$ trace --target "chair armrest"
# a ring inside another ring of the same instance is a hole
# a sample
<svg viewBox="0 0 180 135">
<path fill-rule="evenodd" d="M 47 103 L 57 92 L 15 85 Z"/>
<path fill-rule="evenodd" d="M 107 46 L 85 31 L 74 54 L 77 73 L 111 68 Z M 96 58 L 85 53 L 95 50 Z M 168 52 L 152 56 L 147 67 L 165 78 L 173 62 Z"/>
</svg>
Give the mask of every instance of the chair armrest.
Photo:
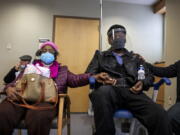
<svg viewBox="0 0 180 135">
<path fill-rule="evenodd" d="M 58 94 L 59 97 L 67 97 L 69 95 L 67 94 Z"/>
<path fill-rule="evenodd" d="M 169 79 L 165 77 L 161 79 L 156 83 L 154 84 L 154 88 L 152 98 L 153 101 L 156 102 L 158 94 L 158 93 L 160 86 L 164 84 L 165 83 L 167 85 L 171 85 L 171 83 L 170 79 Z"/>
<path fill-rule="evenodd" d="M 154 90 L 159 90 L 159 87 L 165 83 L 167 85 L 171 85 L 171 80 L 165 77 L 164 76 L 161 80 L 160 78 L 160 82 L 159 80 L 158 82 L 154 84 Z"/>
<path fill-rule="evenodd" d="M 67 94 L 58 94 L 59 100 L 62 98 L 64 98 L 65 99 L 67 104 L 70 105 L 71 102 L 70 101 L 69 95 Z"/>
</svg>

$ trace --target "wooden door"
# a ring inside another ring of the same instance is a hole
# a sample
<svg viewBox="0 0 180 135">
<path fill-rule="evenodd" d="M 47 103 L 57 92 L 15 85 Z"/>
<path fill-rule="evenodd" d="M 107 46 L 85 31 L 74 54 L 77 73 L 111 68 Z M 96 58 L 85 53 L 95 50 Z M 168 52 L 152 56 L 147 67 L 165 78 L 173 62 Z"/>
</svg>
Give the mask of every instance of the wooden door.
<svg viewBox="0 0 180 135">
<path fill-rule="evenodd" d="M 77 74 L 82 73 L 84 73 L 87 67 L 95 52 L 95 50 L 99 49 L 99 19 L 76 18 L 59 17 L 55 17 L 54 22 L 54 42 L 58 45 L 60 53 L 57 60 L 64 65 L 67 65 L 70 71 Z M 71 101 L 71 112 L 87 112 L 89 104 L 89 96 L 88 98 L 89 90 L 89 86 L 83 86 L 85 87 L 73 88 L 68 88 L 68 93 L 70 97 Z"/>
</svg>

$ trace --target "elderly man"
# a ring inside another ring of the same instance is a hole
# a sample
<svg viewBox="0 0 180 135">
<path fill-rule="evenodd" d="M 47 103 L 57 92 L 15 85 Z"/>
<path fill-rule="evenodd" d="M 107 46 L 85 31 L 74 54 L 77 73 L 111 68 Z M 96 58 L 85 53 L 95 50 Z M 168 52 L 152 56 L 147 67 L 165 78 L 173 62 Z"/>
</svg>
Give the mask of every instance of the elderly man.
<svg viewBox="0 0 180 135">
<path fill-rule="evenodd" d="M 24 55 L 18 58 L 20 59 L 20 60 L 18 64 L 13 67 L 5 76 L 4 78 L 4 82 L 7 84 L 10 83 L 15 80 L 15 79 L 18 75 L 19 73 L 25 69 L 26 65 L 30 63 L 32 58 L 30 55 Z"/>
<path fill-rule="evenodd" d="M 109 75 L 104 77 L 104 82 L 103 80 L 101 84 L 97 82 L 95 90 L 90 94 L 90 98 L 92 102 L 94 113 L 96 131 L 95 135 L 115 135 L 115 128 L 113 120 L 113 116 L 114 112 L 118 109 L 124 108 L 130 110 L 139 121 L 148 129 L 149 135 L 172 135 L 171 127 L 168 120 L 166 111 L 159 105 L 156 104 L 149 98 L 143 93 L 143 90 L 148 90 L 153 84 L 154 79 L 152 74 L 148 70 L 145 64 L 142 60 L 135 56 L 125 48 L 126 38 L 126 30 L 124 26 L 120 25 L 112 25 L 107 32 L 109 44 L 111 45 L 111 48 L 106 51 L 101 52 L 97 50 L 86 71 L 88 73 L 97 74 L 103 72 L 107 73 Z M 144 66 L 145 70 L 145 76 L 138 80 L 138 74 L 137 72 L 140 66 Z"/>
</svg>

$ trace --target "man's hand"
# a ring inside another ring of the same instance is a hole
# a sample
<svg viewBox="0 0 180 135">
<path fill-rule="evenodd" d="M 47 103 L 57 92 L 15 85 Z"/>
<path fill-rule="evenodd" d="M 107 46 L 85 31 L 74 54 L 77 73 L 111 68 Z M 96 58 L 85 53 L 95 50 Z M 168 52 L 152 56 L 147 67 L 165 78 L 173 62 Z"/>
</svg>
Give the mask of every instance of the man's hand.
<svg viewBox="0 0 180 135">
<path fill-rule="evenodd" d="M 142 81 L 138 81 L 131 89 L 130 87 L 130 91 L 131 91 L 136 94 L 137 94 L 142 91 L 143 86 L 143 82 Z"/>
<path fill-rule="evenodd" d="M 92 77 L 95 77 L 96 81 L 100 83 L 111 85 L 115 85 L 116 83 L 116 79 L 111 78 L 107 73 L 104 72 L 97 74 Z"/>
<path fill-rule="evenodd" d="M 15 69 L 18 70 L 19 70 L 20 66 L 19 62 L 18 64 L 15 65 Z"/>
<path fill-rule="evenodd" d="M 108 79 L 104 81 L 103 80 L 103 84 L 111 85 L 115 85 L 117 81 L 116 79 L 110 78 Z"/>
<path fill-rule="evenodd" d="M 6 93 L 9 98 L 13 100 L 18 100 L 17 96 L 18 94 L 15 88 L 16 87 L 9 87 L 6 89 Z"/>
</svg>

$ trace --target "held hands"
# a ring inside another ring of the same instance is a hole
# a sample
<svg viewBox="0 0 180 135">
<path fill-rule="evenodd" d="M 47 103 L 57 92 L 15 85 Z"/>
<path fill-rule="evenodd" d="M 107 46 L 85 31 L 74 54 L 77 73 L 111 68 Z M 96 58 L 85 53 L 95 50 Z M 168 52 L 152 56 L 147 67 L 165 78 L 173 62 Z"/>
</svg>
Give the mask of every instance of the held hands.
<svg viewBox="0 0 180 135">
<path fill-rule="evenodd" d="M 92 76 L 96 79 L 97 82 L 109 85 L 115 85 L 117 81 L 117 80 L 110 77 L 107 73 L 103 72 L 95 75 Z M 130 91 L 136 94 L 137 94 L 142 91 L 143 87 L 143 82 L 142 81 L 138 81 L 131 89 L 130 87 Z"/>
<path fill-rule="evenodd" d="M 103 72 L 100 73 L 93 76 L 93 78 L 94 76 L 97 82 L 109 85 L 115 85 L 117 81 L 117 80 L 110 77 L 107 73 Z"/>
<path fill-rule="evenodd" d="M 130 87 L 130 91 L 136 94 L 137 94 L 142 91 L 143 86 L 143 82 L 142 81 L 138 81 L 131 89 Z"/>
</svg>

